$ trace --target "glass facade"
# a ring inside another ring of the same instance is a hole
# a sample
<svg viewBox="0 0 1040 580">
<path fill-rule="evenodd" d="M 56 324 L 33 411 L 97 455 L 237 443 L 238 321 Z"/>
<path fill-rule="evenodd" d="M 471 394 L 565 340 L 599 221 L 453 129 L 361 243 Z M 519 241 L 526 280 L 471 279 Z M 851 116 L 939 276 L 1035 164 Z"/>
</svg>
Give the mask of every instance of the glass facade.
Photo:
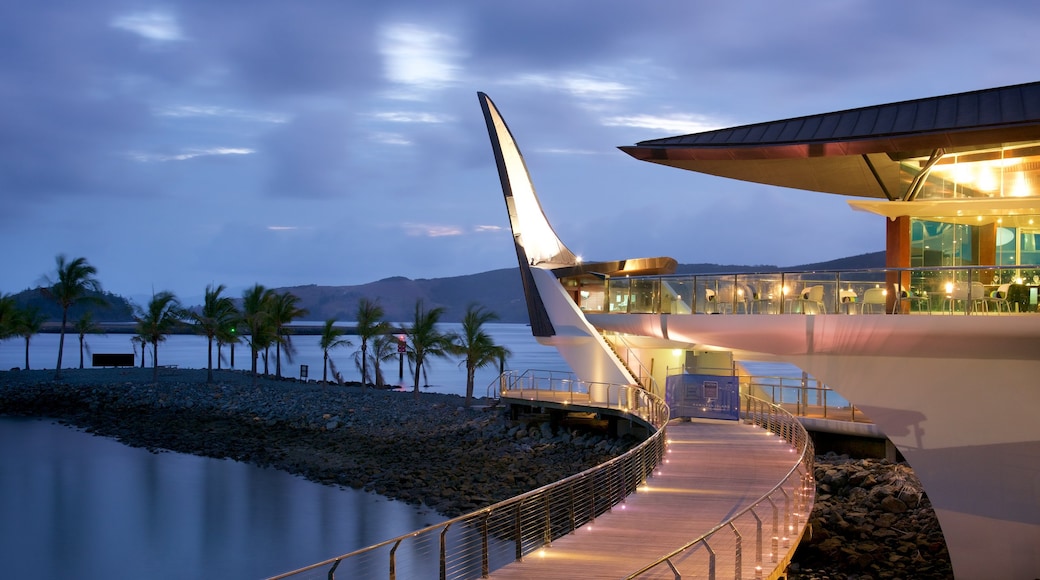
<svg viewBox="0 0 1040 580">
<path fill-rule="evenodd" d="M 913 199 L 924 200 L 968 198 L 1009 198 L 1040 197 L 1040 145 L 1033 143 L 960 153 L 946 153 L 927 170 L 927 175 Z M 904 160 L 900 166 L 904 182 L 909 186 L 929 167 L 930 160 L 927 156 Z"/>
</svg>

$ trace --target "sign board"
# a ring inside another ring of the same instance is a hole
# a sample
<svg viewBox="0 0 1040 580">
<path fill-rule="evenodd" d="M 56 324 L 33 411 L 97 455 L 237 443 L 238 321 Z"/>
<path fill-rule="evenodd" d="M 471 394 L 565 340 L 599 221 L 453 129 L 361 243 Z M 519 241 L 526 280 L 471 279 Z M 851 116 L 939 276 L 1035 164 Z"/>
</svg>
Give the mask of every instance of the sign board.
<svg viewBox="0 0 1040 580">
<path fill-rule="evenodd" d="M 705 375 L 684 373 L 666 377 L 666 401 L 671 410 L 671 418 L 692 418 L 739 419 L 740 406 L 738 377 L 732 376 Z"/>
</svg>

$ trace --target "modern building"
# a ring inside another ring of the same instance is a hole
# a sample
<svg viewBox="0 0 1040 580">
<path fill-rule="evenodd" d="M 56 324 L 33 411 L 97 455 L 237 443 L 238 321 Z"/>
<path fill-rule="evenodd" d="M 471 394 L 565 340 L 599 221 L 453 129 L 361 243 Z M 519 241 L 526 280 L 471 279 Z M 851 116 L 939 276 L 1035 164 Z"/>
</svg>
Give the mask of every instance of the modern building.
<svg viewBox="0 0 1040 580">
<path fill-rule="evenodd" d="M 505 195 L 534 335 L 543 343 L 555 346 L 582 381 L 630 384 L 661 390 L 671 372 L 712 372 L 732 360 L 771 360 L 791 363 L 823 381 L 866 413 L 915 469 L 936 509 L 958 578 L 1040 578 L 1040 420 L 1040 315 L 1036 314 L 1040 262 L 1040 82 L 828 113 L 642 142 L 621 149 L 636 159 L 733 179 L 848 196 L 851 209 L 886 216 L 886 269 L 879 271 L 832 271 L 674 276 L 676 261 L 666 257 L 582 263 L 557 237 L 541 209 L 523 159 L 503 119 L 486 95 L 480 95 Z"/>
</svg>

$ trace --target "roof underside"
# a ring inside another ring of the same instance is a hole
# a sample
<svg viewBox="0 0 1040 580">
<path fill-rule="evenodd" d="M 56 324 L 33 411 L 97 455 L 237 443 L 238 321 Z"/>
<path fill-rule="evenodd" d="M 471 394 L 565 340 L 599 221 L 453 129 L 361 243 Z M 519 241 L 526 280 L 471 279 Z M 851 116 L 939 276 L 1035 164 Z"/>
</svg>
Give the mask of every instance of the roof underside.
<svg viewBox="0 0 1040 580">
<path fill-rule="evenodd" d="M 806 190 L 874 198 L 899 198 L 905 188 L 905 174 L 901 175 L 899 161 L 927 157 L 940 148 L 948 154 L 1040 141 L 1040 82 L 874 106 L 647 141 L 619 148 L 637 159 L 728 178 Z"/>
</svg>

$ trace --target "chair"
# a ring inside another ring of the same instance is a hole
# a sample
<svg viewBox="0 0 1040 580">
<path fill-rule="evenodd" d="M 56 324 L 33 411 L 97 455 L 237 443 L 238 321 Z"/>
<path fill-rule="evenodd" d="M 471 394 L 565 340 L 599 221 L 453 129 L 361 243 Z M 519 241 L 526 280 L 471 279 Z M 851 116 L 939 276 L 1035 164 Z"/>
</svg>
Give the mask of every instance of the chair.
<svg viewBox="0 0 1040 580">
<path fill-rule="evenodd" d="M 952 289 L 945 297 L 943 301 L 942 309 L 945 313 L 948 304 L 951 313 L 953 313 L 957 302 L 964 302 L 964 307 L 966 312 L 978 312 L 980 307 L 985 310 L 986 306 L 985 287 L 981 282 L 971 282 L 970 285 L 957 284 Z"/>
<path fill-rule="evenodd" d="M 791 301 L 791 307 L 798 305 L 792 310 L 807 314 L 819 314 L 825 312 L 824 297 L 824 286 L 820 285 L 816 285 L 803 289 L 798 299 Z"/>
<path fill-rule="evenodd" d="M 867 314 L 869 309 L 869 313 L 879 313 L 884 314 L 886 311 L 886 305 L 887 293 L 884 288 L 877 287 L 867 289 L 864 293 L 863 300 L 860 307 L 862 313 Z"/>
<path fill-rule="evenodd" d="M 929 299 L 925 296 L 919 295 L 909 291 L 904 287 L 899 284 L 894 284 L 897 299 L 893 304 L 892 314 L 898 313 L 901 301 L 908 301 L 910 305 L 910 311 L 913 311 L 914 304 L 918 305 L 918 311 L 923 310 L 931 314 L 931 309 Z"/>
<path fill-rule="evenodd" d="M 983 297 L 987 312 L 989 304 L 993 304 L 996 308 L 997 313 L 1001 312 L 1001 307 L 1005 308 L 1009 314 L 1011 311 L 1010 304 L 1008 300 L 1008 294 L 1010 286 L 1010 283 L 1000 284 L 997 290 L 991 292 L 989 296 Z"/>
</svg>

